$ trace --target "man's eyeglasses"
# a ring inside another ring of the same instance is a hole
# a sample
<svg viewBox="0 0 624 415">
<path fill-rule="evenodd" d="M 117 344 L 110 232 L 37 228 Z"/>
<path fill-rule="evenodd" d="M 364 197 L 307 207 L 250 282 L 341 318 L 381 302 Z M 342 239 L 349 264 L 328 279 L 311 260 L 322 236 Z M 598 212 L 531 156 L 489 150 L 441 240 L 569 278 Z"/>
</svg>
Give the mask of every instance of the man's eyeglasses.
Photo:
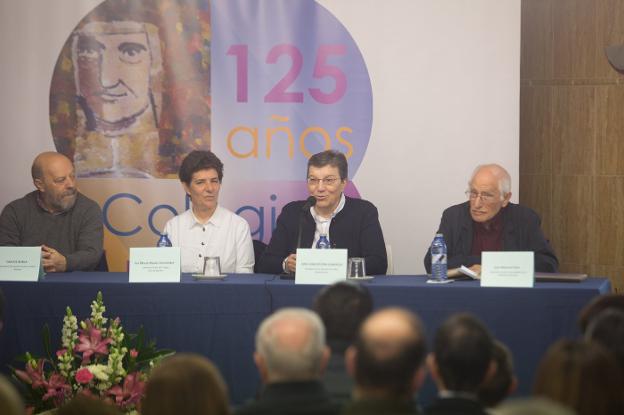
<svg viewBox="0 0 624 415">
<path fill-rule="evenodd" d="M 482 202 L 483 202 L 487 203 L 495 200 L 497 196 L 493 194 L 485 192 L 480 193 L 473 190 L 468 190 L 464 193 L 470 200 L 474 200 L 478 198 L 480 198 Z"/>
<path fill-rule="evenodd" d="M 331 176 L 320 179 L 312 177 L 308 177 L 307 180 L 308 185 L 314 186 L 318 186 L 321 182 L 326 186 L 332 186 L 336 184 L 340 179 L 341 178 Z"/>
</svg>

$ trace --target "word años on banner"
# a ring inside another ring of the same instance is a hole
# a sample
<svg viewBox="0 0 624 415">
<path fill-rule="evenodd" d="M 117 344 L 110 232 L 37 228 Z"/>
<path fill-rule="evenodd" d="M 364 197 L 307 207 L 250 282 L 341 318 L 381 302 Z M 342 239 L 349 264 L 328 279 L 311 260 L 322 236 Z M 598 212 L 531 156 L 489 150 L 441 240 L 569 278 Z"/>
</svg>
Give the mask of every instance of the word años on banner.
<svg viewBox="0 0 624 415">
<path fill-rule="evenodd" d="M 227 146 L 228 150 L 232 156 L 243 159 L 248 158 L 259 158 L 260 144 L 259 127 L 237 126 L 230 131 L 227 137 Z M 273 139 L 280 140 L 286 139 L 288 143 L 288 154 L 290 159 L 293 159 L 295 154 L 295 136 L 289 126 L 279 126 L 266 129 L 264 136 L 266 144 L 265 154 L 267 159 L 271 159 L 272 154 Z M 309 159 L 317 151 L 311 152 L 306 146 L 306 139 L 311 138 L 320 138 L 324 145 L 324 150 L 332 149 L 332 139 L 327 131 L 323 128 L 319 126 L 311 126 L 302 131 L 298 138 L 299 149 L 304 156 Z M 346 157 L 349 158 L 353 155 L 353 144 L 345 138 L 343 134 L 352 134 L 353 130 L 345 125 L 337 129 L 334 136 L 335 140 L 345 148 L 340 150 L 344 152 Z M 288 122 L 289 118 L 285 116 L 272 115 L 270 119 L 280 122 Z M 251 139 L 251 146 L 249 146 L 249 139 Z"/>
</svg>

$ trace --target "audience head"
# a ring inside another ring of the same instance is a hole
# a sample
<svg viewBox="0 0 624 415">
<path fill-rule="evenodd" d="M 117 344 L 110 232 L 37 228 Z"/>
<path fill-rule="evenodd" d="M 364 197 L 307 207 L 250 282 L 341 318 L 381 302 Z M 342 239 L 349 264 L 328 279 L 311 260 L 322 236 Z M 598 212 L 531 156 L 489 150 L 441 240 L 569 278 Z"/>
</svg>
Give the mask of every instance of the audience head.
<svg viewBox="0 0 624 415">
<path fill-rule="evenodd" d="M 476 222 L 486 222 L 493 218 L 500 210 L 508 205 L 511 197 L 511 179 L 509 173 L 501 166 L 496 163 L 477 166 L 468 184 L 467 194 L 469 198 L 471 218 Z"/>
<path fill-rule="evenodd" d="M 45 152 L 40 154 L 34 159 L 31 171 L 33 182 L 39 193 L 40 199 L 45 208 L 52 212 L 61 212 L 70 209 L 75 203 L 77 196 L 77 191 L 75 177 L 75 172 L 73 164 L 65 155 L 54 152 Z"/>
<path fill-rule="evenodd" d="M 277 311 L 263 321 L 256 334 L 256 350 L 254 358 L 264 384 L 285 381 L 300 381 L 316 379 L 320 378 L 328 361 L 330 352 L 326 345 L 324 327 L 319 317 L 312 311 L 301 308 L 285 308 Z"/>
<path fill-rule="evenodd" d="M 356 343 L 348 349 L 346 355 L 347 368 L 356 383 L 354 397 L 359 398 L 379 398 L 407 400 L 411 398 L 412 394 L 421 387 L 425 374 L 423 364 L 426 354 L 426 341 L 423 326 L 419 318 L 411 312 L 400 308 L 387 308 L 374 313 L 363 322 Z"/>
<path fill-rule="evenodd" d="M 592 319 L 604 310 L 609 309 L 616 309 L 624 312 L 624 295 L 620 294 L 605 294 L 593 298 L 579 313 L 578 324 L 582 332 L 584 333 Z"/>
<path fill-rule="evenodd" d="M 450 317 L 439 327 L 435 335 L 433 352 L 428 358 L 429 368 L 439 389 L 448 391 L 476 393 L 481 384 L 492 376 L 496 368 L 493 358 L 494 341 L 485 326 L 475 317 L 468 314 L 460 313 Z"/>
<path fill-rule="evenodd" d="M 5 415 L 24 415 L 24 406 L 22 401 L 17 391 L 9 381 L 4 377 L 0 374 L 0 414 Z"/>
<path fill-rule="evenodd" d="M 496 409 L 496 415 L 576 415 L 572 410 L 552 400 L 544 398 L 527 398 L 523 399 L 518 399 L 505 403 Z"/>
<path fill-rule="evenodd" d="M 58 409 L 56 413 L 58 415 L 122 415 L 122 412 L 116 407 L 98 398 L 84 395 L 79 395 Z"/>
<path fill-rule="evenodd" d="M 534 391 L 535 395 L 549 398 L 559 402 L 571 408 L 579 415 L 595 415 L 620 414 L 624 413 L 624 398 L 621 393 L 624 389 L 624 382 L 614 357 L 599 344 L 585 341 L 560 340 L 550 347 L 543 358 L 537 370 Z"/>
<path fill-rule="evenodd" d="M 495 407 L 501 403 L 505 398 L 514 392 L 517 386 L 517 380 L 514 374 L 513 365 L 513 358 L 510 350 L 502 342 L 494 341 L 493 359 L 496 364 L 496 369 L 493 375 L 479 386 L 478 395 L 479 401 L 486 407 L 491 408 Z"/>
<path fill-rule="evenodd" d="M 326 331 L 327 341 L 332 348 L 332 352 L 343 353 L 348 345 L 352 344 L 357 336 L 358 330 L 362 322 L 373 310 L 373 300 L 368 289 L 364 286 L 352 281 L 341 281 L 334 284 L 324 287 L 315 298 L 313 308 L 323 321 Z"/>
<path fill-rule="evenodd" d="M 178 354 L 164 360 L 152 370 L 147 382 L 141 410 L 142 415 L 175 415 L 179 414 L 192 415 L 201 415 L 205 414 L 220 415 L 229 414 L 229 404 L 226 386 L 218 370 L 209 360 L 202 356 L 193 354 Z"/>
<path fill-rule="evenodd" d="M 613 309 L 606 309 L 593 318 L 589 324 L 585 332 L 585 339 L 597 342 L 613 353 L 618 362 L 622 374 L 624 375 L 624 311 L 612 308 Z"/>
</svg>

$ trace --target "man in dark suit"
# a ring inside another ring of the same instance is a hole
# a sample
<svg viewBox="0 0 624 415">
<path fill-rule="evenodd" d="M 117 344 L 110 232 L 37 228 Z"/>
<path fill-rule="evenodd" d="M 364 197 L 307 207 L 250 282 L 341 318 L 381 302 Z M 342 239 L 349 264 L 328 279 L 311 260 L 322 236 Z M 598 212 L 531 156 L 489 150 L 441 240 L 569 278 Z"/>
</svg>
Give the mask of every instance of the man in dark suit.
<svg viewBox="0 0 624 415">
<path fill-rule="evenodd" d="M 495 373 L 496 365 L 493 359 L 494 355 L 494 341 L 486 328 L 474 316 L 467 314 L 456 314 L 447 319 L 438 329 L 435 336 L 433 352 L 427 358 L 427 365 L 438 389 L 439 397 L 424 411 L 428 415 L 486 415 L 485 409 L 478 399 L 479 387 Z"/>
<path fill-rule="evenodd" d="M 343 415 L 355 415 L 382 414 L 387 415 L 420 414 L 413 400 L 413 395 L 422 385 L 425 376 L 424 361 L 426 353 L 426 341 L 423 327 L 419 318 L 409 311 L 398 308 L 387 308 L 374 313 L 363 323 L 356 343 L 346 351 L 346 362 L 349 373 L 354 377 L 355 385 L 353 396 L 354 401 L 344 409 Z"/>
<path fill-rule="evenodd" d="M 558 259 L 541 229 L 539 216 L 532 209 L 516 204 L 510 203 L 511 193 L 511 179 L 509 173 L 502 167 L 496 164 L 477 166 L 469 183 L 469 188 L 466 192 L 469 201 L 447 208 L 444 212 L 437 232 L 444 235 L 447 248 L 448 268 L 456 268 L 464 265 L 479 273 L 481 266 L 481 252 L 486 251 L 533 251 L 535 255 L 535 270 L 539 272 L 558 272 Z M 427 272 L 431 272 L 431 254 L 429 249 L 425 255 L 424 264 Z"/>
<path fill-rule="evenodd" d="M 256 350 L 254 357 L 264 388 L 257 400 L 244 406 L 237 411 L 237 415 L 278 415 L 282 414 L 331 415 L 338 414 L 339 406 L 331 400 L 320 380 L 329 358 L 330 352 L 325 343 L 325 332 L 320 318 L 310 310 L 298 308 L 285 308 L 276 312 L 264 320 L 260 326 L 256 335 Z"/>
<path fill-rule="evenodd" d="M 303 201 L 295 201 L 286 205 L 279 216 L 269 244 L 260 260 L 258 268 L 259 272 L 278 274 L 284 272 L 293 273 L 296 268 L 296 248 L 315 248 L 322 234 L 328 238 L 331 247 L 348 249 L 348 257 L 364 257 L 367 275 L 385 274 L 387 269 L 387 257 L 384 239 L 375 206 L 368 201 L 346 197 L 343 193 L 348 180 L 348 167 L 345 155 L 337 151 L 328 150 L 312 156 L 308 161 L 307 174 L 308 193 L 315 198 L 315 205 L 310 207 Z"/>
<path fill-rule="evenodd" d="M 343 403 L 350 400 L 353 383 L 351 377 L 347 374 L 345 364 L 345 351 L 356 339 L 360 325 L 373 310 L 373 302 L 370 292 L 365 286 L 352 281 L 341 281 L 325 287 L 315 297 L 313 308 L 321 318 L 326 328 L 327 343 L 331 351 L 331 356 L 323 378 L 324 384 L 327 390 L 334 399 Z"/>
</svg>

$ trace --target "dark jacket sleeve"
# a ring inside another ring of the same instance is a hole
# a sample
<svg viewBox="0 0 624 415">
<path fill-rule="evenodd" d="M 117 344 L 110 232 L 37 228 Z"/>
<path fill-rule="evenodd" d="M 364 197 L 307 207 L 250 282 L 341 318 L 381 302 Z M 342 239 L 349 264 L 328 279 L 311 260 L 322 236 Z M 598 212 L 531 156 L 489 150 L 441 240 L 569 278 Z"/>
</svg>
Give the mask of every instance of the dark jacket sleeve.
<svg viewBox="0 0 624 415">
<path fill-rule="evenodd" d="M 21 246 L 19 223 L 14 205 L 11 203 L 5 207 L 0 215 L 0 246 Z"/>
<path fill-rule="evenodd" d="M 279 274 L 283 272 L 282 262 L 289 255 L 295 251 L 296 240 L 298 229 L 297 214 L 296 216 L 297 207 L 301 205 L 296 202 L 292 202 L 284 206 L 277 220 L 275 229 L 273 231 L 271 239 L 266 249 L 261 257 L 257 268 L 259 273 Z"/>
<path fill-rule="evenodd" d="M 78 225 L 78 233 L 76 241 L 76 250 L 66 256 L 67 264 L 67 271 L 86 270 L 91 270 L 95 269 L 99 262 L 103 253 L 103 235 L 102 212 L 98 204 L 89 199 L 86 199 L 83 214 Z"/>
<path fill-rule="evenodd" d="M 365 259 L 366 269 L 367 274 L 372 275 L 382 275 L 386 274 L 388 265 L 386 248 L 382 230 L 378 217 L 378 212 L 376 207 L 370 203 L 368 203 L 363 218 L 362 222 L 361 241 L 362 255 Z"/>
</svg>

